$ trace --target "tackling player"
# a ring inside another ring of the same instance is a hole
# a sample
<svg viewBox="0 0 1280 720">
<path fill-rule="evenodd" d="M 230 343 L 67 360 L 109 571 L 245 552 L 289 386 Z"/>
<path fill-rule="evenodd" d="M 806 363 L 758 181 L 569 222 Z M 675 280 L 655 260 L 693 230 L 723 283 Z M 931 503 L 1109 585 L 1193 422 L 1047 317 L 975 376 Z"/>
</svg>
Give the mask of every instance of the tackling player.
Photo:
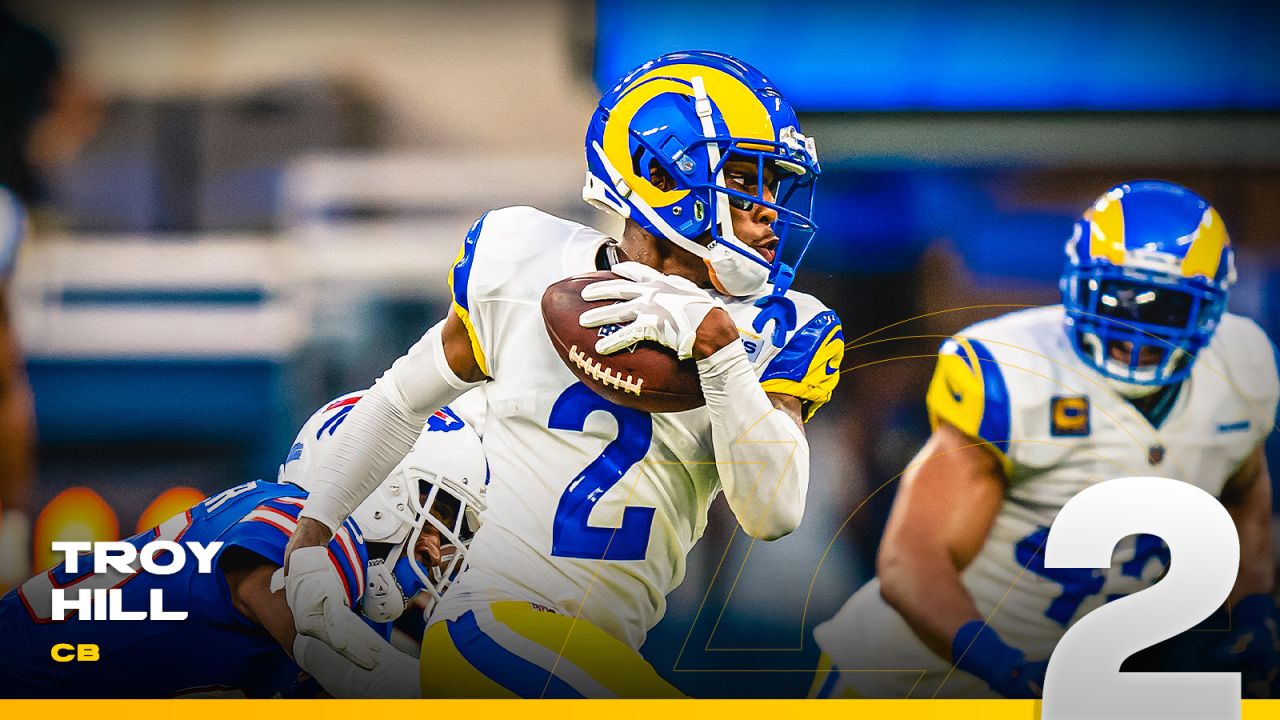
<svg viewBox="0 0 1280 720">
<path fill-rule="evenodd" d="M 790 289 L 792 276 L 813 232 L 811 192 L 819 170 L 813 143 L 800 133 L 794 110 L 766 78 L 747 64 L 715 52 L 667 54 L 632 71 L 605 94 L 588 126 L 585 199 L 627 219 L 620 240 L 525 206 L 490 211 L 471 228 L 450 276 L 452 311 L 383 375 L 352 414 L 339 452 L 328 455 L 291 543 L 286 586 L 299 631 L 324 639 L 341 607 L 340 586 L 320 547 L 412 443 L 427 414 L 483 382 L 488 412 L 482 440 L 492 473 L 488 512 L 471 549 L 471 566 L 436 610 L 424 640 L 422 684 L 424 696 L 524 696 L 659 697 L 680 695 L 637 652 L 648 630 L 663 616 L 666 595 L 684 579 L 686 554 L 704 531 L 708 507 L 720 492 L 749 536 L 769 540 L 789 534 L 801 520 L 809 476 L 808 448 L 802 424 L 832 395 L 844 346 L 838 317 L 815 299 Z M 605 401 L 564 367 L 545 331 L 539 305 L 545 288 L 564 277 L 607 269 L 625 278 L 587 286 L 583 298 L 626 300 L 582 315 L 582 325 L 601 328 L 598 352 L 618 352 L 641 340 L 657 341 L 696 363 L 707 406 L 683 413 L 652 415 Z"/>
<path fill-rule="evenodd" d="M 340 631 L 361 639 L 365 653 L 353 663 L 318 641 L 297 634 L 279 585 L 285 545 L 307 494 L 302 487 L 360 395 L 348 395 L 324 406 L 305 424 L 281 469 L 279 484 L 256 480 L 214 495 L 158 527 L 128 540 L 139 547 L 156 539 L 223 543 L 212 574 L 198 574 L 192 561 L 174 575 L 95 573 L 68 574 L 64 564 L 34 577 L 0 599 L 0 633 L 7 645 L 0 657 L 0 697 L 94 698 L 235 695 L 258 697 L 315 695 L 316 688 L 303 680 L 302 668 L 329 693 L 341 697 L 414 697 L 418 694 L 417 661 L 387 644 L 390 624 L 424 588 L 437 600 L 461 564 L 483 500 L 485 468 L 477 434 L 447 407 L 423 435 L 414 449 L 342 527 L 325 551 L 328 561 L 342 580 L 345 615 Z M 111 621 L 52 617 L 51 593 L 55 587 L 71 591 L 100 588 L 121 588 L 121 606 L 133 611 L 147 606 L 151 589 L 162 590 L 165 610 L 188 612 L 187 620 Z M 51 647 L 59 643 L 98 645 L 98 661 L 61 664 L 50 658 Z"/>
<path fill-rule="evenodd" d="M 1254 321 L 1225 312 L 1229 287 L 1235 278 L 1234 254 L 1220 216 L 1207 202 L 1186 188 L 1159 180 L 1116 185 L 1088 209 L 1067 246 L 1061 305 L 1016 312 L 972 326 L 943 343 L 927 400 L 934 433 L 903 476 L 878 556 L 878 578 L 859 590 L 834 618 L 814 630 L 824 655 L 813 691 L 821 697 L 1040 696 L 1047 658 L 1068 626 L 1105 602 L 1150 586 L 1171 562 L 1167 547 L 1155 536 L 1130 537 L 1118 545 L 1113 569 L 1046 569 L 1042 555 L 1049 527 L 1065 502 L 1091 484 L 1123 476 L 1165 476 L 1194 484 L 1220 498 L 1235 520 L 1241 543 L 1239 578 L 1229 598 L 1231 630 L 1222 634 L 1222 646 L 1253 691 L 1262 694 L 1277 657 L 1271 530 L 1271 484 L 1262 447 L 1274 424 L 1280 391 L 1274 347 Z"/>
</svg>

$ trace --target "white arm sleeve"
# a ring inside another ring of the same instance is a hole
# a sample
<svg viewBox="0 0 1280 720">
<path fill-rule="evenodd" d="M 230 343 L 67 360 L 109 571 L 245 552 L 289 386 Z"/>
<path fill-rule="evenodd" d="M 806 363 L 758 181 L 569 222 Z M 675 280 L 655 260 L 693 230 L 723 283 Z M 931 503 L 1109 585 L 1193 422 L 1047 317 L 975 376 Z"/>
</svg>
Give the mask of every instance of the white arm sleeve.
<svg viewBox="0 0 1280 720">
<path fill-rule="evenodd" d="M 385 650 L 379 654 L 378 665 L 369 671 L 358 667 L 318 639 L 298 634 L 293 645 L 293 656 L 298 665 L 317 680 L 325 691 L 337 698 L 368 699 L 408 699 L 420 697 L 419 663 L 416 659 L 395 649 L 388 644 Z"/>
<path fill-rule="evenodd" d="M 431 414 L 479 383 L 469 383 L 460 379 L 449 366 L 444 354 L 441 322 L 434 326 L 365 393 L 344 422 L 343 432 L 328 449 L 312 482 L 313 489 L 300 516 L 316 519 L 331 529 L 337 528 L 363 500 L 369 496 L 411 448 Z"/>
<path fill-rule="evenodd" d="M 809 447 L 803 431 L 787 413 L 774 407 L 763 389 L 741 345 L 735 342 L 697 363 L 711 423 L 716 462 L 725 495 L 731 509 L 745 531 L 754 538 L 772 540 L 787 535 L 799 525 L 804 510 L 809 478 Z"/>
</svg>

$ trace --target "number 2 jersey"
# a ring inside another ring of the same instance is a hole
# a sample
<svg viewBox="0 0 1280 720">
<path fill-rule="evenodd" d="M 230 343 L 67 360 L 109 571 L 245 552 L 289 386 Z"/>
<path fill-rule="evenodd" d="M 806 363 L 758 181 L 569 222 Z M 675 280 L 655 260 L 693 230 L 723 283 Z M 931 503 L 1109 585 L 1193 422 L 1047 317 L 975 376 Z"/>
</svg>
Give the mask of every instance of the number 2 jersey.
<svg viewBox="0 0 1280 720">
<path fill-rule="evenodd" d="M 1109 600 L 1141 590 L 1158 579 L 1171 561 L 1166 546 L 1155 536 L 1133 536 L 1117 544 L 1112 569 L 1045 569 L 1042 549 L 1056 514 L 1071 497 L 1093 484 L 1122 476 L 1162 476 L 1194 484 L 1214 496 L 1273 429 L 1280 390 L 1274 346 L 1255 323 L 1238 315 L 1225 315 L 1210 345 L 1200 352 L 1190 377 L 1148 419 L 1078 358 L 1064 329 L 1064 309 L 1054 306 L 1011 313 L 966 329 L 943 344 L 926 400 L 932 422 L 944 420 L 984 443 L 1003 461 L 1008 481 L 1005 498 L 986 543 L 961 577 L 979 612 L 1005 640 L 1034 660 L 1047 658 L 1068 625 Z M 897 613 L 880 598 L 878 581 L 872 581 L 851 598 L 837 616 L 814 630 L 819 644 L 855 694 L 872 697 L 987 696 L 986 683 L 959 671 L 949 676 L 950 665 L 927 650 Z"/>
<path fill-rule="evenodd" d="M 546 288 L 560 279 L 596 270 L 599 251 L 610 238 L 592 229 L 524 206 L 490 211 L 472 227 L 450 276 L 454 311 L 467 326 L 477 361 L 488 376 L 483 442 L 491 473 L 487 512 L 470 550 L 470 567 L 441 602 L 431 621 L 453 619 L 482 603 L 503 600 L 529 601 L 594 624 L 636 649 L 665 612 L 665 596 L 683 580 L 686 554 L 704 532 L 708 508 L 720 490 L 707 409 L 652 415 L 612 404 L 578 381 L 553 348 L 544 326 L 539 303 Z M 752 330 L 756 298 L 724 298 L 765 390 L 800 397 L 808 417 L 831 397 L 844 350 L 839 318 L 810 295 L 790 291 L 799 321 L 781 349 Z M 760 482 L 771 482 L 770 468 L 763 468 Z"/>
<path fill-rule="evenodd" d="M 277 566 L 283 563 L 284 551 L 307 493 L 294 485 L 256 481 L 229 489 L 202 502 L 154 529 L 127 539 L 138 548 L 153 540 L 208 543 L 223 542 L 211 573 L 198 573 L 195 558 L 189 552 L 183 569 L 173 575 L 155 575 L 142 571 L 128 576 L 114 570 L 95 575 L 91 556 L 80 556 L 77 575 L 66 572 L 65 563 L 37 575 L 0 598 L 0 637 L 5 641 L 0 657 L 0 697 L 96 698 L 201 695 L 287 696 L 316 693 L 314 683 L 299 683 L 300 669 L 266 630 L 234 608 L 225 576 L 218 566 L 227 551 L 237 547 Z M 82 589 L 120 588 L 124 610 L 149 610 L 152 589 L 162 590 L 165 611 L 187 611 L 186 620 L 88 620 L 75 613 L 62 620 L 53 619 L 51 593 L 54 587 L 73 593 Z M 329 555 L 342 580 L 350 607 L 357 608 L 365 587 L 367 553 L 358 528 L 348 519 L 329 546 Z M 54 644 L 97 644 L 99 659 L 94 662 L 57 662 L 50 656 Z M 389 626 L 377 626 L 380 631 L 389 632 Z"/>
</svg>

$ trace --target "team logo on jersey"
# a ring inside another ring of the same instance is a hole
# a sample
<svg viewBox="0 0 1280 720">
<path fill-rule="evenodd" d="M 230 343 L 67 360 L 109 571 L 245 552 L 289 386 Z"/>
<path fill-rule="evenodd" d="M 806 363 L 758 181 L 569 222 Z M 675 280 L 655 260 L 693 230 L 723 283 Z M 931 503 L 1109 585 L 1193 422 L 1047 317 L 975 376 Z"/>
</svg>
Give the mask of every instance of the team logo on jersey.
<svg viewBox="0 0 1280 720">
<path fill-rule="evenodd" d="M 447 405 L 438 410 L 428 419 L 426 427 L 428 431 L 450 432 L 460 428 L 465 424 Z"/>
<path fill-rule="evenodd" d="M 1054 396 L 1051 401 L 1051 435 L 1056 436 L 1087 436 L 1091 433 L 1090 420 L 1090 404 L 1087 396 Z"/>
<path fill-rule="evenodd" d="M 1165 447 L 1159 444 L 1156 444 L 1149 447 L 1148 452 L 1148 460 L 1150 465 L 1157 465 L 1161 463 L 1165 456 Z"/>
</svg>

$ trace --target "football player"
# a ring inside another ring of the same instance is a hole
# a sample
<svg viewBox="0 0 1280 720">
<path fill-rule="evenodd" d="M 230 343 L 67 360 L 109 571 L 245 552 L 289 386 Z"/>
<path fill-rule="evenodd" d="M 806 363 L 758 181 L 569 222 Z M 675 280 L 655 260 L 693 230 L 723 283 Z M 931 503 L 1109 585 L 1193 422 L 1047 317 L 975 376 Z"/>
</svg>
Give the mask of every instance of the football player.
<svg viewBox="0 0 1280 720">
<path fill-rule="evenodd" d="M 449 421 L 431 426 L 407 457 L 341 527 L 326 549 L 326 557 L 341 581 L 345 611 L 342 631 L 362 639 L 366 655 L 352 662 L 315 639 L 297 635 L 280 586 L 284 548 L 307 494 L 302 486 L 360 395 L 348 395 L 324 406 L 305 424 L 280 471 L 280 483 L 254 481 L 220 492 L 158 527 L 127 540 L 139 547 L 156 539 L 222 543 L 211 574 L 199 574 L 193 561 L 173 575 L 95 573 L 82 562 L 78 574 L 68 573 L 64 564 L 32 578 L 0 599 L 0 634 L 7 642 L 0 660 L 0 697 L 151 697 L 211 695 L 261 697 L 314 695 L 318 689 L 301 674 L 304 669 L 327 693 L 341 697 L 414 697 L 418 695 L 417 661 L 387 644 L 391 623 L 424 588 L 437 600 L 465 558 L 465 547 L 483 504 L 485 468 L 477 434 L 446 407 L 440 412 Z M 151 589 L 162 590 L 165 610 L 188 612 L 187 620 L 111 621 L 52 617 L 52 589 L 120 588 L 125 610 L 148 608 Z M 60 643 L 98 645 L 97 662 L 59 663 L 50 658 L 50 647 Z"/>
<path fill-rule="evenodd" d="M 16 197 L 0 184 L 0 593 L 28 576 L 31 570 L 31 529 L 28 511 L 34 442 L 33 400 L 20 350 L 12 329 L 8 298 L 9 280 L 24 231 L 25 214 Z"/>
<path fill-rule="evenodd" d="M 790 289 L 791 278 L 815 228 L 809 217 L 818 165 L 813 142 L 801 134 L 794 111 L 770 81 L 753 68 L 721 53 L 695 51 L 666 54 L 632 71 L 604 95 L 587 128 L 585 199 L 626 219 L 620 239 L 525 206 L 490 211 L 470 228 L 450 277 L 451 311 L 381 377 L 350 416 L 340 450 L 327 456 L 291 543 L 285 583 L 299 632 L 325 638 L 342 605 L 338 577 L 323 558 L 331 534 L 410 446 L 425 417 L 469 388 L 484 384 L 487 412 L 482 442 L 492 473 L 487 514 L 471 548 L 470 567 L 437 608 L 424 638 L 422 683 L 424 696 L 503 697 L 667 697 L 680 695 L 637 652 L 648 630 L 664 615 L 665 597 L 684 577 L 686 555 L 704 531 L 709 504 L 721 493 L 747 534 L 766 541 L 788 535 L 801 521 L 810 470 L 804 422 L 831 397 L 844 343 L 837 315 L 812 297 Z M 539 302 L 546 287 L 568 276 L 607 269 L 623 277 L 585 287 L 583 298 L 625 300 L 581 315 L 582 325 L 601 328 L 597 352 L 621 352 L 640 340 L 657 341 L 696 363 L 707 406 L 682 413 L 652 415 L 606 401 L 564 366 L 544 328 Z"/>
<path fill-rule="evenodd" d="M 50 109 L 54 87 L 62 63 L 58 49 L 45 34 L 19 21 L 6 7 L 0 5 L 0 593 L 31 574 L 31 531 L 28 507 L 33 470 L 34 432 L 33 402 L 22 356 L 12 327 L 8 299 L 9 282 L 26 227 L 25 201 L 29 203 L 36 193 L 36 177 L 28 157 L 31 135 L 41 116 Z"/>
<path fill-rule="evenodd" d="M 1271 486 L 1262 446 L 1273 426 L 1280 391 L 1274 346 L 1254 321 L 1226 312 L 1228 290 L 1235 277 L 1233 252 L 1221 216 L 1200 196 L 1169 181 L 1138 181 L 1115 186 L 1087 210 L 1066 247 L 1066 268 L 1061 278 L 1062 305 L 1015 312 L 970 327 L 944 342 L 926 400 L 934 433 L 904 474 L 878 556 L 878 578 L 859 590 L 834 618 L 814 630 L 824 654 L 813 692 L 822 697 L 1040 696 L 1047 658 L 1067 627 L 1105 602 L 1150 586 L 1171 562 L 1167 547 L 1155 536 L 1130 537 L 1118 545 L 1113 569 L 1047 569 L 1042 550 L 1056 513 L 1075 494 L 1095 483 L 1123 476 L 1164 476 L 1194 484 L 1220 498 L 1236 522 L 1241 544 L 1239 575 L 1229 599 L 1230 631 L 1218 635 L 1248 684 L 1274 674 L 1277 648 L 1271 539 Z"/>
<path fill-rule="evenodd" d="M 28 513 L 34 469 L 35 421 L 32 396 L 23 360 L 13 328 L 7 300 L 9 279 L 24 235 L 26 211 L 42 197 L 39 171 L 70 159 L 95 132 L 100 116 L 100 103 L 95 93 L 68 67 L 56 42 L 46 34 L 18 19 L 8 8 L 8 3 L 0 3 L 0 593 L 31 575 L 31 526 Z"/>
</svg>

